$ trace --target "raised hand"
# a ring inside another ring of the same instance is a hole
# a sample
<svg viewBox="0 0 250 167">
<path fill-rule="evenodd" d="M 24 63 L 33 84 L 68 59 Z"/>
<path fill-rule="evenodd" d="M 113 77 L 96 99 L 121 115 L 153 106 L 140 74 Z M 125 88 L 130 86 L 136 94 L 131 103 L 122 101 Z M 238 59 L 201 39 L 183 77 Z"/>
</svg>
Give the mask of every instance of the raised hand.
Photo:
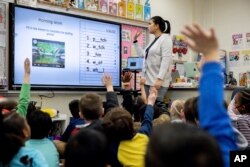
<svg viewBox="0 0 250 167">
<path fill-rule="evenodd" d="M 157 90 L 160 89 L 163 83 L 163 80 L 160 79 L 156 79 L 155 84 L 154 82 L 154 86 Z"/>
<path fill-rule="evenodd" d="M 122 81 L 122 85 L 123 89 L 128 90 L 132 89 L 131 88 L 131 86 L 130 82 L 132 78 L 132 73 L 130 72 L 125 72 L 121 77 Z"/>
<path fill-rule="evenodd" d="M 130 72 L 126 72 L 120 77 L 122 78 L 122 82 L 125 83 L 130 82 L 132 78 L 132 73 Z"/>
<path fill-rule="evenodd" d="M 24 74 L 23 83 L 25 84 L 29 84 L 30 82 L 30 73 L 31 71 L 30 66 L 30 62 L 29 58 L 26 58 L 24 61 Z"/>
<path fill-rule="evenodd" d="M 136 41 L 138 37 L 142 34 L 142 30 L 138 30 L 135 35 L 134 37 L 134 41 Z"/>
<path fill-rule="evenodd" d="M 140 81 L 140 85 L 143 86 L 144 86 L 146 81 L 145 78 L 141 77 Z"/>
<path fill-rule="evenodd" d="M 26 58 L 24 62 L 24 68 L 25 74 L 30 74 L 30 62 L 29 58 Z"/>
<path fill-rule="evenodd" d="M 219 46 L 218 45 L 218 41 L 216 37 L 214 29 L 212 29 L 206 30 L 197 24 L 191 24 L 193 25 L 189 25 L 185 26 L 181 33 L 187 37 L 187 39 L 186 41 L 189 47 L 194 51 L 203 53 L 204 57 L 206 61 L 211 60 L 219 60 L 218 51 L 217 51 Z"/>
<path fill-rule="evenodd" d="M 107 91 L 113 91 L 113 89 L 112 78 L 110 74 L 104 74 L 102 77 L 102 81 L 104 86 L 106 87 Z"/>
</svg>

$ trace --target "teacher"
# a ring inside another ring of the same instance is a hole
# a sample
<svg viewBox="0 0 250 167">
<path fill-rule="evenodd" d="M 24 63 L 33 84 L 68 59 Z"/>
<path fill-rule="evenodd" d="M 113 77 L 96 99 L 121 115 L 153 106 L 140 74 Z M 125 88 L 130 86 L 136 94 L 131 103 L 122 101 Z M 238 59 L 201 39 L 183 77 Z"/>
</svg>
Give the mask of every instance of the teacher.
<svg viewBox="0 0 250 167">
<path fill-rule="evenodd" d="M 158 91 L 158 95 L 157 100 L 162 102 L 165 95 L 169 86 L 170 81 L 172 80 L 171 75 L 172 53 L 172 41 L 170 35 L 171 27 L 169 21 L 163 19 L 159 16 L 155 16 L 150 19 L 149 23 L 148 28 L 149 33 L 154 35 L 154 40 L 147 46 L 145 50 L 143 50 L 138 43 L 137 38 L 141 35 L 141 31 L 136 33 L 134 37 L 134 44 L 137 56 L 144 56 L 144 60 L 142 74 L 146 81 L 145 84 L 145 91 L 148 98 L 150 87 L 155 87 Z"/>
</svg>

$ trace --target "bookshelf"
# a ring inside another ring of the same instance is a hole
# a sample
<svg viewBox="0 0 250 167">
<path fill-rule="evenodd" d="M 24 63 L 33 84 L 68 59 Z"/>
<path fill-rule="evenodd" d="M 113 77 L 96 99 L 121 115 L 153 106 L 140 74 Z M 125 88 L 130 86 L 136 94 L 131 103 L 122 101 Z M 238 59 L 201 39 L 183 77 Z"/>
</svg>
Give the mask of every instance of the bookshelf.
<svg viewBox="0 0 250 167">
<path fill-rule="evenodd" d="M 146 28 L 147 26 L 148 28 L 148 21 L 145 21 L 133 19 L 117 16 L 104 13 L 97 11 L 86 10 L 78 8 L 62 5 L 56 5 L 49 3 L 44 2 L 40 2 L 38 3 L 37 3 L 36 7 L 39 8 L 50 10 L 58 12 L 62 12 L 67 14 L 67 13 L 76 15 L 88 17 L 97 19 L 110 21 L 119 23 L 124 24 L 132 25 Z"/>
</svg>

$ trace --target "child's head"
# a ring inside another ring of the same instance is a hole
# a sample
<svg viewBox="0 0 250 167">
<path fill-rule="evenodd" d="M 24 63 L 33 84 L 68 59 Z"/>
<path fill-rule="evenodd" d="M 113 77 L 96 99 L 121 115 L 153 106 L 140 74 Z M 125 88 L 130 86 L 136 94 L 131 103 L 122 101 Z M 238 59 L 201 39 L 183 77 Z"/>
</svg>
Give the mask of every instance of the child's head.
<svg viewBox="0 0 250 167">
<path fill-rule="evenodd" d="M 169 115 L 165 114 L 161 114 L 159 117 L 153 120 L 153 127 L 155 127 L 165 123 L 170 123 L 170 119 Z"/>
<path fill-rule="evenodd" d="M 239 92 L 238 92 L 235 97 L 235 108 L 242 114 L 250 113 L 250 90 L 243 90 Z"/>
<path fill-rule="evenodd" d="M 192 97 L 194 98 L 190 98 L 185 102 L 184 107 L 184 113 L 186 122 L 189 123 L 193 124 L 197 126 L 199 126 L 199 122 L 198 119 L 199 121 L 198 105 L 198 98 L 200 97 Z M 227 109 L 227 103 L 224 99 L 223 104 L 225 109 Z"/>
<path fill-rule="evenodd" d="M 141 104 L 140 108 L 137 108 L 136 111 L 139 117 L 139 119 L 137 120 L 134 121 L 138 121 L 142 122 L 144 118 L 144 114 L 146 110 L 147 106 L 146 104 L 142 105 Z M 164 111 L 160 106 L 159 108 L 156 104 L 152 107 L 154 108 L 154 112 L 153 119 L 156 119 L 157 118 L 164 113 Z"/>
<path fill-rule="evenodd" d="M 31 113 L 37 109 L 36 104 L 36 102 L 34 101 L 30 101 L 28 106 L 27 113 L 26 117 L 28 117 Z"/>
<path fill-rule="evenodd" d="M 52 127 L 52 120 L 49 115 L 48 113 L 43 112 L 39 110 L 35 110 L 37 111 L 33 111 L 27 118 L 27 120 L 31 130 L 31 139 L 42 139 L 48 136 L 50 131 Z"/>
<path fill-rule="evenodd" d="M 192 97 L 194 98 L 190 98 L 187 100 L 186 101 L 184 105 L 184 109 L 183 109 L 185 117 L 186 122 L 193 124 L 197 126 L 198 126 L 198 97 Z"/>
<path fill-rule="evenodd" d="M 76 100 L 72 100 L 69 104 L 69 109 L 74 119 L 75 118 L 80 118 L 79 111 L 79 100 L 75 99 Z"/>
<path fill-rule="evenodd" d="M 164 166 L 173 167 L 181 167 L 185 166 L 192 167 L 219 167 L 223 166 L 223 163 L 221 154 L 220 149 L 215 139 L 205 132 L 198 128 L 188 124 L 164 124 L 157 127 L 153 132 L 150 139 L 145 158 L 146 167 L 166 167 Z"/>
<path fill-rule="evenodd" d="M 131 116 L 129 112 L 122 108 L 118 107 L 114 108 L 104 116 L 103 123 L 104 130 L 107 135 L 109 139 L 117 141 L 125 140 L 129 140 L 133 138 L 135 133 L 133 125 L 133 121 Z"/>
<path fill-rule="evenodd" d="M 171 105 L 170 112 L 171 117 L 174 118 L 183 119 L 184 117 L 184 111 L 183 113 L 184 103 L 186 103 L 182 100 L 174 100 Z"/>
<path fill-rule="evenodd" d="M 137 122 L 141 121 L 141 116 L 140 111 L 143 107 L 145 104 L 145 103 L 142 97 L 140 96 L 138 96 L 135 101 L 134 110 L 135 111 L 134 114 L 134 121 Z"/>
<path fill-rule="evenodd" d="M 0 101 L 0 139 L 1 137 L 0 144 L 0 163 L 1 161 L 4 165 L 5 164 L 9 163 L 19 150 L 24 144 L 24 143 L 30 136 L 30 130 L 29 126 L 26 121 L 22 116 L 15 112 L 9 112 L 3 115 L 2 113 L 3 109 L 7 109 L 2 104 Z"/>
<path fill-rule="evenodd" d="M 73 166 L 76 167 L 86 166 L 97 167 L 105 167 L 107 163 L 107 141 L 104 135 L 101 133 L 93 129 L 87 128 L 85 128 L 81 130 L 80 129 L 79 133 L 70 140 L 69 141 L 66 146 L 65 153 L 65 167 Z"/>
<path fill-rule="evenodd" d="M 100 96 L 94 93 L 88 93 L 90 94 L 85 94 L 80 100 L 79 108 L 80 110 L 80 116 L 87 120 L 96 120 L 100 118 L 103 114 L 103 109 L 102 100 Z"/>
</svg>

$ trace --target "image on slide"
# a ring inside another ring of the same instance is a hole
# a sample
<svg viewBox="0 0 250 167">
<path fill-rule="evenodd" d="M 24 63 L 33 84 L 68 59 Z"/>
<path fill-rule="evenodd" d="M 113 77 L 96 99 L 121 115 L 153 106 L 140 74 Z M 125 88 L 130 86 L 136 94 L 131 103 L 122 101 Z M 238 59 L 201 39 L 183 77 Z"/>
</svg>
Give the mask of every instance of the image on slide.
<svg viewBox="0 0 250 167">
<path fill-rule="evenodd" d="M 32 66 L 43 67 L 66 68 L 65 67 L 65 42 L 53 41 L 38 39 L 32 39 Z"/>
</svg>

